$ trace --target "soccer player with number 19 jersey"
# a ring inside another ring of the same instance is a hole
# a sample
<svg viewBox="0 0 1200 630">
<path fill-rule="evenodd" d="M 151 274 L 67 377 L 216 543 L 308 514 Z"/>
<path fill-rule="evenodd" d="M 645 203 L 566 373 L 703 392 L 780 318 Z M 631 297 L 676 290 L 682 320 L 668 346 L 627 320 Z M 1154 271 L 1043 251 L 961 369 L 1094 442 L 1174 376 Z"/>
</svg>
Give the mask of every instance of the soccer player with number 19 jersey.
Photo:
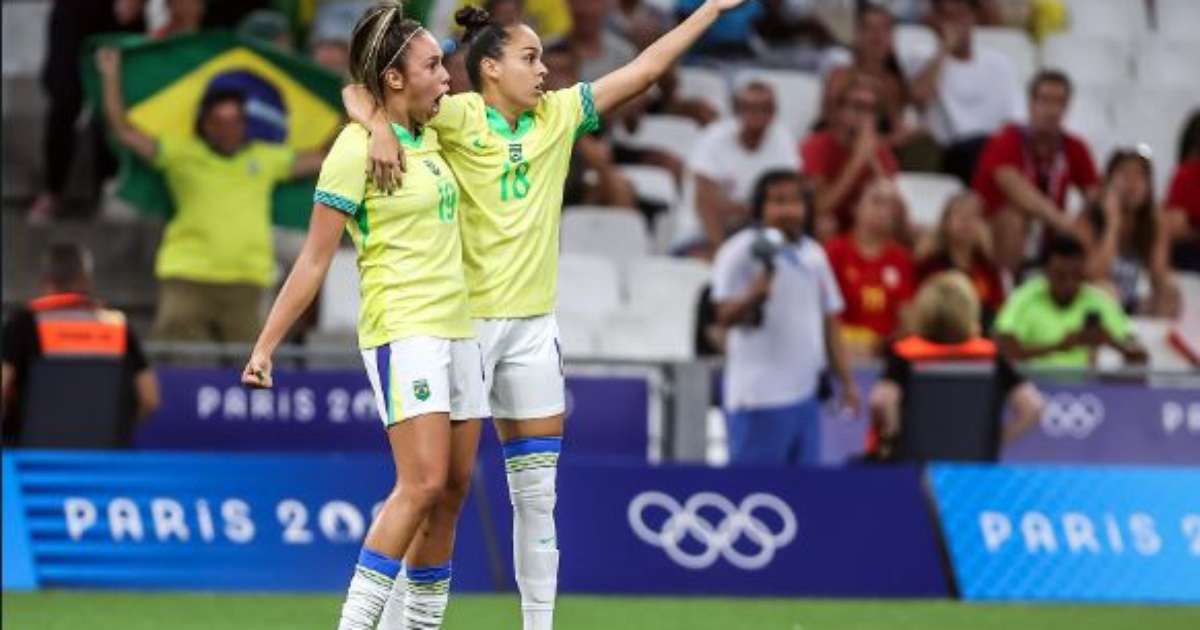
<svg viewBox="0 0 1200 630">
<path fill-rule="evenodd" d="M 599 117 L 645 90 L 658 80 L 724 11 L 741 5 L 745 0 L 708 0 L 680 25 L 647 48 L 637 59 L 592 83 L 547 93 L 542 88 L 547 71 L 541 60 L 542 42 L 528 26 L 495 24 L 482 9 L 461 9 L 455 18 L 465 28 L 466 64 L 475 91 L 444 99 L 439 115 L 428 123 L 439 133 L 443 154 L 460 182 L 464 257 L 471 312 L 484 353 L 485 384 L 503 448 L 514 517 L 514 563 L 526 630 L 551 629 L 557 582 L 558 551 L 553 511 L 556 499 L 555 476 L 563 432 L 564 388 L 561 353 L 554 313 L 562 194 L 575 138 L 598 127 Z M 385 113 L 372 107 L 360 88 L 352 86 L 345 92 L 347 108 L 354 119 L 364 122 L 372 131 L 371 156 L 386 174 L 401 150 L 389 133 Z M 441 534 L 432 532 L 413 544 L 416 548 Z"/>
</svg>

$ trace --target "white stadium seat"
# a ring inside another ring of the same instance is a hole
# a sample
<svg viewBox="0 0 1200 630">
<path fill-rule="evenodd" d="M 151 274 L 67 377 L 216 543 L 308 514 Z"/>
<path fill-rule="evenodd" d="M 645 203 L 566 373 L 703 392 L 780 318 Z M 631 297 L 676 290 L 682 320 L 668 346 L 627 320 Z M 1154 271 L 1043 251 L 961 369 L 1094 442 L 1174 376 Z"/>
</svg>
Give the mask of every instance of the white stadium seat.
<svg viewBox="0 0 1200 630">
<path fill-rule="evenodd" d="M 652 314 L 668 315 L 679 308 L 689 313 L 693 312 L 701 290 L 710 281 L 711 271 L 708 265 L 697 260 L 666 257 L 650 257 L 632 262 L 625 268 L 624 279 L 626 301 L 628 310 Z"/>
<path fill-rule="evenodd" d="M 694 316 L 685 320 L 665 315 L 651 315 L 629 311 L 623 311 L 608 319 L 599 335 L 597 351 L 600 357 L 611 359 L 652 361 L 685 361 L 694 358 Z"/>
<path fill-rule="evenodd" d="M 705 100 L 711 105 L 723 116 L 728 115 L 732 110 L 732 98 L 730 86 L 727 77 L 720 72 L 704 68 L 684 66 L 677 70 L 678 83 L 677 95 L 684 98 L 693 98 Z"/>
<path fill-rule="evenodd" d="M 1132 318 L 1133 329 L 1138 339 L 1146 349 L 1150 357 L 1149 368 L 1156 370 L 1183 370 L 1189 367 L 1187 360 L 1176 350 L 1171 346 L 1168 337 L 1172 328 L 1172 324 L 1168 319 Z"/>
<path fill-rule="evenodd" d="M 659 167 L 644 165 L 622 165 L 620 168 L 622 173 L 631 183 L 639 199 L 663 204 L 669 209 L 679 202 L 679 193 L 673 176 L 669 170 Z"/>
<path fill-rule="evenodd" d="M 1129 41 L 1137 40 L 1147 35 L 1149 23 L 1143 0 L 1067 0 L 1068 10 L 1068 29 L 1073 34 L 1111 38 Z"/>
<path fill-rule="evenodd" d="M 1200 57 L 1200 46 L 1194 43 L 1186 44 L 1176 44 L 1164 42 L 1146 45 L 1139 49 L 1134 59 L 1138 84 L 1149 88 L 1182 89 L 1190 89 L 1200 102 L 1200 79 L 1195 78 L 1200 75 L 1197 70 L 1197 61 Z M 1196 27 L 1200 33 L 1200 23 Z"/>
<path fill-rule="evenodd" d="M 1156 0 L 1157 6 L 1157 23 L 1156 34 L 1160 37 L 1173 40 L 1195 41 L 1200 23 L 1200 3 L 1195 0 Z"/>
<path fill-rule="evenodd" d="M 925 62 L 935 54 L 938 48 L 938 37 L 933 30 L 926 26 L 917 24 L 899 24 L 894 27 L 893 43 L 899 63 L 905 75 L 911 78 L 921 70 Z"/>
<path fill-rule="evenodd" d="M 1113 110 L 1115 119 L 1114 146 L 1132 146 L 1142 142 L 1151 148 L 1155 167 L 1155 189 L 1159 199 L 1164 194 L 1176 162 L 1178 138 L 1188 115 L 1199 104 L 1191 91 L 1138 89 L 1125 92 L 1115 101 Z"/>
<path fill-rule="evenodd" d="M 1071 100 L 1065 122 L 1067 130 L 1085 140 L 1091 149 L 1093 157 L 1100 164 L 1106 158 L 1116 141 L 1114 134 L 1114 120 L 1111 103 L 1111 91 L 1087 86 L 1083 86 L 1077 89 Z"/>
<path fill-rule="evenodd" d="M 751 81 L 760 81 L 772 86 L 775 94 L 776 108 L 776 119 L 786 125 L 797 139 L 806 136 L 819 115 L 821 94 L 823 87 L 819 78 L 814 74 L 794 71 L 751 69 L 745 69 L 736 74 L 734 82 L 735 90 Z"/>
<path fill-rule="evenodd" d="M 351 249 L 341 248 L 334 255 L 322 286 L 319 305 L 318 329 L 324 332 L 341 332 L 357 330 L 358 312 L 361 301 L 355 251 Z"/>
<path fill-rule="evenodd" d="M 600 256 L 564 253 L 560 256 L 559 267 L 558 298 L 558 311 L 565 318 L 584 319 L 596 324 L 605 320 L 618 310 L 620 306 L 619 278 L 616 265 L 611 261 Z"/>
<path fill-rule="evenodd" d="M 980 27 L 974 30 L 974 44 L 982 48 L 988 48 L 1004 55 L 1012 65 L 1018 85 L 1024 88 L 1035 73 L 1037 68 L 1037 57 L 1036 50 L 1030 38 L 1026 32 L 1015 28 L 999 27 Z"/>
<path fill-rule="evenodd" d="M 629 260 L 647 256 L 650 252 L 650 240 L 645 220 L 641 214 L 629 209 L 603 207 L 571 206 L 564 209 L 561 228 L 562 252 L 573 254 L 588 254 L 606 257 L 619 264 Z"/>
<path fill-rule="evenodd" d="M 1119 40 L 1069 34 L 1049 36 L 1042 44 L 1041 67 L 1057 69 L 1065 72 L 1077 86 L 1095 86 L 1122 85 L 1132 78 L 1130 50 L 1128 43 Z"/>
<path fill-rule="evenodd" d="M 910 221 L 917 227 L 930 228 L 937 226 L 948 200 L 963 189 L 961 182 L 953 176 L 925 173 L 899 173 L 896 179 L 896 183 L 907 208 Z"/>
<path fill-rule="evenodd" d="M 558 312 L 557 320 L 562 353 L 566 359 L 580 358 L 585 359 L 594 357 L 597 353 L 597 341 L 601 327 L 599 323 L 585 316 L 580 316 L 574 311 Z"/>
<path fill-rule="evenodd" d="M 613 138 L 621 144 L 641 149 L 658 149 L 670 152 L 682 158 L 687 158 L 700 132 L 700 126 L 693 120 L 682 116 L 666 115 L 648 115 L 641 118 L 636 132 L 630 133 L 621 123 L 613 126 Z"/>
</svg>

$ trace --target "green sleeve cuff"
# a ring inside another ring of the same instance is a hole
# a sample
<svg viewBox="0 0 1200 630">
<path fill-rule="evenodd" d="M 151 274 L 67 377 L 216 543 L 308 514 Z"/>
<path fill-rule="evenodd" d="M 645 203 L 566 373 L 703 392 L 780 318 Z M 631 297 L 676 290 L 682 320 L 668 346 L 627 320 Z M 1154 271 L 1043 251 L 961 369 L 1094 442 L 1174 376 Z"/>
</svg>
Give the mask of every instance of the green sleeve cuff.
<svg viewBox="0 0 1200 630">
<path fill-rule="evenodd" d="M 327 191 L 317 189 L 314 194 L 314 202 L 322 204 L 351 216 L 355 216 L 359 204 L 343 196 Z"/>
<path fill-rule="evenodd" d="M 582 112 L 583 116 L 581 122 L 576 131 L 575 136 L 577 139 L 583 135 L 597 131 L 601 125 L 601 120 L 595 106 L 592 84 L 585 82 L 580 84 L 581 102 Z"/>
</svg>

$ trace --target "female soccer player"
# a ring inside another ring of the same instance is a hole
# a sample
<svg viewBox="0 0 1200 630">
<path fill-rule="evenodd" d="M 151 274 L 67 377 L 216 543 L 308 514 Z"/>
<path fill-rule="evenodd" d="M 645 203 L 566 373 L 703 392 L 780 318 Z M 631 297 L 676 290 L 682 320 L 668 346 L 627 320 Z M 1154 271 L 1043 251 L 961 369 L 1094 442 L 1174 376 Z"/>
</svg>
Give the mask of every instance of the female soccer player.
<svg viewBox="0 0 1200 630">
<path fill-rule="evenodd" d="M 407 571 L 408 598 L 401 598 L 406 627 L 439 628 L 448 591 L 450 543 L 475 459 L 480 424 L 477 420 L 488 415 L 483 387 L 482 358 L 470 318 L 457 212 L 459 188 L 449 166 L 440 158 L 437 134 L 422 127 L 436 113 L 450 82 L 437 41 L 416 22 L 403 19 L 399 4 L 389 3 L 368 9 L 355 27 L 351 47 L 352 72 L 395 124 L 383 131 L 402 142 L 412 164 L 404 189 L 384 193 L 366 180 L 368 131 L 356 124 L 343 129 L 321 169 L 307 241 L 270 314 L 241 378 L 248 386 L 271 387 L 271 352 L 317 292 L 345 228 L 357 247 L 362 302 L 358 330 L 362 353 L 397 469 L 397 482 L 367 533 L 337 628 L 344 630 L 376 628 L 401 568 L 401 558 L 422 526 L 444 532 L 445 546 L 425 545 Z"/>
<path fill-rule="evenodd" d="M 562 191 L 575 138 L 599 127 L 599 117 L 644 91 L 660 78 L 724 11 L 740 6 L 745 0 L 709 0 L 681 24 L 643 51 L 634 61 L 593 83 L 547 93 L 542 89 L 547 70 L 541 61 L 542 43 L 528 25 L 495 25 L 483 10 L 461 9 L 455 19 L 466 28 L 467 70 L 475 91 L 447 98 L 430 126 L 438 131 L 444 154 L 462 186 L 464 256 L 471 310 L 484 352 L 485 384 L 503 448 L 514 517 L 514 561 L 526 630 L 552 628 L 558 561 L 554 516 L 556 467 L 563 433 L 564 383 L 557 326 L 554 314 Z M 372 129 L 372 156 L 382 156 L 382 183 L 390 187 L 398 174 L 400 148 L 389 137 L 387 112 L 376 109 L 358 85 L 344 91 L 348 112 Z"/>
</svg>

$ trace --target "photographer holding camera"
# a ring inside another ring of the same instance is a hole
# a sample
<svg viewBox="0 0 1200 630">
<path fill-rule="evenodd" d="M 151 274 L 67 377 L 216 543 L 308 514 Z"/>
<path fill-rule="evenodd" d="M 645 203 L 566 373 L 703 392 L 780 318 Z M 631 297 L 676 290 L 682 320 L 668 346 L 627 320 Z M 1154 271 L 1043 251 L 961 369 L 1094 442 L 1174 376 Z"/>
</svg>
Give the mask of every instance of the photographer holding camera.
<svg viewBox="0 0 1200 630">
<path fill-rule="evenodd" d="M 766 173 L 755 185 L 752 208 L 755 224 L 732 236 L 718 251 L 715 262 L 712 295 L 720 325 L 729 329 L 724 378 L 724 403 L 728 424 L 731 463 L 740 464 L 793 464 L 818 462 L 820 441 L 819 390 L 827 366 L 838 376 L 842 406 L 857 412 L 860 395 L 849 369 L 836 321 L 844 302 L 823 248 L 808 235 L 812 220 L 811 196 L 802 177 L 790 170 Z"/>
</svg>

